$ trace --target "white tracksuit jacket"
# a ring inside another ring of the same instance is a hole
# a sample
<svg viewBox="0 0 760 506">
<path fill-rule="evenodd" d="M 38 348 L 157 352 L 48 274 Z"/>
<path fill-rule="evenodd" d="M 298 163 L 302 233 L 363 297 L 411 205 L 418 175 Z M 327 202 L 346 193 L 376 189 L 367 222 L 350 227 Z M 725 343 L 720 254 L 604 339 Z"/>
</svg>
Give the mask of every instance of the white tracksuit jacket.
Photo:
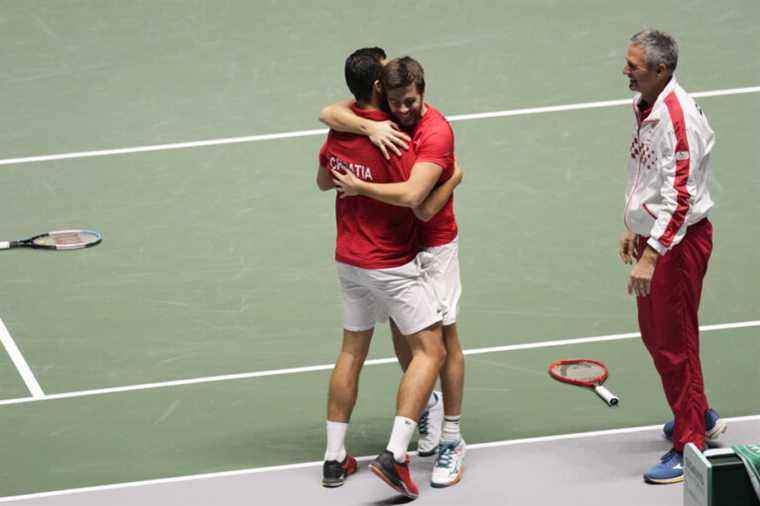
<svg viewBox="0 0 760 506">
<path fill-rule="evenodd" d="M 639 235 L 649 237 L 648 244 L 661 254 L 665 254 L 683 239 L 687 227 L 706 217 L 713 204 L 707 187 L 710 177 L 710 155 L 715 139 L 715 135 L 702 111 L 677 82 L 675 75 L 658 97 L 648 117 L 640 122 L 638 107 L 641 95 L 637 94 L 633 101 L 634 117 L 633 139 L 628 160 L 628 179 L 624 217 L 626 228 Z"/>
</svg>

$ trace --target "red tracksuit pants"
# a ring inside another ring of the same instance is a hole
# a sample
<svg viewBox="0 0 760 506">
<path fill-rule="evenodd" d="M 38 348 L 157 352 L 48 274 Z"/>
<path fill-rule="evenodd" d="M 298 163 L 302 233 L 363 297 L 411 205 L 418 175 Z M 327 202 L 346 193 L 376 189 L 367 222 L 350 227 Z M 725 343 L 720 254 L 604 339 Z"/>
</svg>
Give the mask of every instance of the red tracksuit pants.
<svg viewBox="0 0 760 506">
<path fill-rule="evenodd" d="M 701 449 L 705 446 L 705 426 L 704 415 L 708 408 L 699 353 L 698 311 L 703 282 L 712 250 L 712 225 L 706 218 L 688 227 L 684 240 L 658 259 L 652 281 L 650 295 L 646 297 L 637 297 L 638 317 L 642 338 L 660 375 L 666 398 L 674 414 L 675 428 L 672 441 L 675 450 L 681 452 L 689 441 Z M 643 252 L 647 238 L 639 237 L 638 251 Z"/>
</svg>

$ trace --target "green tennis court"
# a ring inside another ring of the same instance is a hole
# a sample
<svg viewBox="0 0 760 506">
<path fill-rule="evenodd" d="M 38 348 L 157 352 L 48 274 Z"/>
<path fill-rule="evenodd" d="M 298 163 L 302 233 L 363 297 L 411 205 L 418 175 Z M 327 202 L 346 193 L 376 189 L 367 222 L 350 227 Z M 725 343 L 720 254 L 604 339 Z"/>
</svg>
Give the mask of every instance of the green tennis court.
<svg viewBox="0 0 760 506">
<path fill-rule="evenodd" d="M 589 0 L 572 5 L 557 1 L 369 3 L 347 2 L 85 2 L 3 2 L 0 16 L 3 50 L 0 185 L 3 203 L 0 239 L 14 239 L 56 228 L 91 227 L 103 232 L 103 243 L 89 250 L 56 253 L 21 250 L 2 252 L 0 310 L 6 353 L 0 353 L 0 498 L 70 489 L 317 461 L 322 458 L 327 380 L 340 343 L 340 300 L 332 255 L 334 246 L 333 195 L 317 192 L 313 178 L 322 137 L 316 117 L 320 107 L 347 96 L 342 73 L 343 58 L 356 47 L 380 44 L 393 56 L 410 54 L 426 65 L 427 100 L 450 116 L 503 111 L 494 118 L 464 117 L 452 122 L 465 179 L 456 194 L 464 290 L 459 327 L 468 356 L 463 431 L 471 444 L 660 424 L 671 416 L 651 361 L 635 333 L 634 300 L 624 292 L 628 269 L 618 260 L 631 106 L 601 103 L 631 96 L 621 72 L 627 37 L 647 25 L 673 32 L 681 46 L 678 78 L 688 91 L 706 94 L 698 99 L 718 136 L 713 161 L 715 247 L 702 301 L 703 359 L 708 397 L 724 417 L 760 416 L 760 331 L 758 221 L 760 110 L 760 5 L 755 1 L 641 2 L 629 5 Z M 353 454 L 370 456 L 383 446 L 391 427 L 399 367 L 385 361 L 366 366 L 348 443 Z M 607 409 L 592 393 L 551 382 L 545 368 L 553 359 L 585 355 L 602 360 L 610 367 L 609 385 L 622 398 L 619 409 Z M 387 328 L 377 330 L 370 359 L 393 356 Z M 30 373 L 22 373 L 7 343 L 14 342 Z M 559 344 L 555 341 L 605 336 L 613 338 Z M 636 456 L 643 470 L 656 453 Z M 566 105 L 550 112 L 530 109 Z M 486 347 L 511 347 L 479 354 Z"/>
</svg>

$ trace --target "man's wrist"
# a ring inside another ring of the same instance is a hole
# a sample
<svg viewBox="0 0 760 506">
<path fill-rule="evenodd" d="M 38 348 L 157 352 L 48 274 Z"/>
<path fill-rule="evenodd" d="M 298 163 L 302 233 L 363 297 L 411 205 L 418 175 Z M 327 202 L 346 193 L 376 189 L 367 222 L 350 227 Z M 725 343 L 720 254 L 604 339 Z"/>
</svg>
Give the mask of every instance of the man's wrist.
<svg viewBox="0 0 760 506">
<path fill-rule="evenodd" d="M 646 261 L 652 264 L 656 263 L 657 259 L 660 257 L 660 253 L 650 245 L 648 243 L 647 246 L 644 250 L 641 258 Z"/>
<path fill-rule="evenodd" d="M 367 119 L 361 118 L 358 123 L 359 129 L 363 135 L 369 137 L 373 136 L 376 132 L 376 127 L 375 122 Z"/>
<path fill-rule="evenodd" d="M 368 187 L 367 183 L 365 181 L 357 179 L 355 188 L 357 192 L 358 195 L 366 196 L 366 191 Z"/>
</svg>

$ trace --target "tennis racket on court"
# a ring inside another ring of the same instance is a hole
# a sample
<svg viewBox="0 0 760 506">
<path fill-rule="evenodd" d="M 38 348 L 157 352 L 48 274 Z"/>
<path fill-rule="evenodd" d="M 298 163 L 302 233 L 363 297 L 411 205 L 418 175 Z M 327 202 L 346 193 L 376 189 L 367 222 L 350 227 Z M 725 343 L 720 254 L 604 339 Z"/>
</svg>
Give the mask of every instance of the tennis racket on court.
<svg viewBox="0 0 760 506">
<path fill-rule="evenodd" d="M 77 229 L 63 230 L 52 231 L 25 239 L 14 241 L 0 241 L 0 250 L 22 247 L 38 249 L 61 250 L 72 250 L 90 247 L 99 244 L 102 240 L 102 235 L 98 232 L 93 230 Z"/>
<path fill-rule="evenodd" d="M 605 365 L 601 362 L 590 359 L 572 359 L 568 360 L 558 360 L 550 364 L 548 371 L 551 376 L 555 379 L 562 382 L 585 387 L 593 389 L 597 395 L 605 401 L 609 407 L 615 407 L 619 402 L 618 397 L 605 387 L 603 385 L 608 376 L 608 371 Z"/>
</svg>

